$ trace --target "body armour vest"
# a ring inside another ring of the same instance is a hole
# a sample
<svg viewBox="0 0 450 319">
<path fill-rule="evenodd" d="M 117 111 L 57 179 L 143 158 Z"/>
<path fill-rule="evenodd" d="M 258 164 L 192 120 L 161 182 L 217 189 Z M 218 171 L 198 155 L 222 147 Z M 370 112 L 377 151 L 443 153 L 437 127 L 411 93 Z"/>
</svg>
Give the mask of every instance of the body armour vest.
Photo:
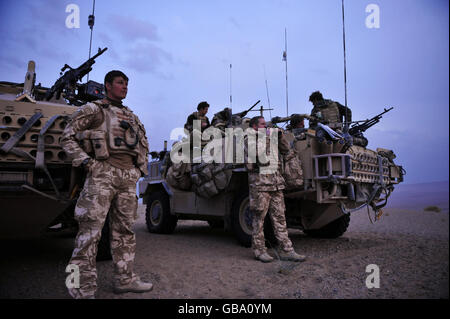
<svg viewBox="0 0 450 319">
<path fill-rule="evenodd" d="M 143 158 L 145 158 L 145 145 L 141 145 L 145 139 L 144 131 L 136 120 L 134 115 L 127 107 L 119 107 L 109 104 L 101 104 L 93 102 L 99 106 L 103 117 L 101 125 L 94 129 L 90 130 L 90 138 L 96 159 L 103 160 L 109 158 L 110 154 L 128 154 L 137 159 L 137 165 L 140 165 Z"/>
<path fill-rule="evenodd" d="M 209 120 L 207 116 L 201 116 L 197 113 L 199 112 L 195 112 L 190 115 L 186 124 L 185 123 L 185 127 L 188 131 L 192 131 L 193 129 L 193 121 L 195 120 L 199 120 L 201 121 L 201 125 L 200 127 L 202 132 L 206 127 L 210 126 L 209 125 Z"/>
<path fill-rule="evenodd" d="M 322 103 L 322 101 L 315 105 L 314 109 L 316 114 L 320 112 L 323 123 L 324 124 L 328 125 L 331 129 L 341 128 L 341 123 L 339 110 L 338 106 L 334 101 L 328 100 L 324 100 Z"/>
</svg>

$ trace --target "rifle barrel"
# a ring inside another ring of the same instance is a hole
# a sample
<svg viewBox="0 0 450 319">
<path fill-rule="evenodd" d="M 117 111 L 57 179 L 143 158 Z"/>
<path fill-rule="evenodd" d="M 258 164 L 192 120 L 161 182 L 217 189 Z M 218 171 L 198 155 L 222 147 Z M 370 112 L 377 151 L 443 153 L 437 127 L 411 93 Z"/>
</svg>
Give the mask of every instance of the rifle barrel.
<svg viewBox="0 0 450 319">
<path fill-rule="evenodd" d="M 253 109 L 256 105 L 260 103 L 260 100 L 258 100 L 255 104 L 250 107 L 247 112 Z"/>
<path fill-rule="evenodd" d="M 105 52 L 108 48 L 106 46 L 105 48 L 101 50 L 95 55 L 91 58 L 92 60 L 96 58 Z"/>
</svg>

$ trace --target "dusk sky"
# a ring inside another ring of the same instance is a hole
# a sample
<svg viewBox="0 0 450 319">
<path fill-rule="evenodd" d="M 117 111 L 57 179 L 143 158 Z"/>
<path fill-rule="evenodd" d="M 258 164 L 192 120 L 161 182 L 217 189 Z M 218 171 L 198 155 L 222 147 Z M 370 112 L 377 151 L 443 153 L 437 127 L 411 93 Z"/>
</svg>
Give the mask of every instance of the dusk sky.
<svg viewBox="0 0 450 319">
<path fill-rule="evenodd" d="M 313 91 L 320 90 L 325 97 L 344 103 L 344 87 L 341 0 L 302 1 L 298 0 L 156 1 L 116 1 L 96 0 L 92 56 L 99 47 L 109 49 L 95 63 L 90 79 L 102 83 L 105 74 L 112 69 L 122 70 L 130 78 L 128 96 L 123 102 L 131 107 L 145 125 L 151 150 L 162 150 L 164 140 L 169 140 L 171 129 L 183 126 L 188 115 L 194 111 L 199 102 L 206 101 L 211 105 L 208 117 L 230 105 L 230 64 L 232 64 L 231 85 L 233 112 L 243 111 L 258 100 L 267 108 L 268 104 L 265 82 L 267 78 L 272 116 L 286 116 L 285 64 L 282 60 L 286 27 L 288 44 L 289 113 L 310 113 L 312 106 L 307 99 Z M 445 0 L 346 0 L 345 7 L 348 106 L 352 109 L 354 120 L 370 118 L 391 105 L 393 110 L 385 115 L 380 123 L 366 131 L 370 149 L 381 147 L 394 150 L 397 156 L 396 162 L 406 169 L 405 183 L 449 181 L 449 2 Z M 87 23 L 88 15 L 92 13 L 92 0 L 78 1 L 47 0 L 11 1 L 0 0 L 1 49 L 0 54 L 0 81 L 23 82 L 29 59 L 36 62 L 37 83 L 50 87 L 58 77 L 60 68 L 66 63 L 75 68 L 88 58 L 90 30 Z M 68 28 L 66 6 L 76 4 L 80 10 L 80 28 Z M 379 9 L 379 28 L 368 28 L 365 21 L 373 12 L 366 12 L 366 6 L 376 4 Z"/>
</svg>

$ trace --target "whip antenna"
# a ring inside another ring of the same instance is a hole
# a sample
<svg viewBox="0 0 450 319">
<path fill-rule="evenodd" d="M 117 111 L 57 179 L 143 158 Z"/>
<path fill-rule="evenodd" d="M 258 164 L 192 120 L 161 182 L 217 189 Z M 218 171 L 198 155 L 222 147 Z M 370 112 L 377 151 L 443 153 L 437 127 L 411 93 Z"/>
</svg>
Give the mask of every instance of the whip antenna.
<svg viewBox="0 0 450 319">
<path fill-rule="evenodd" d="M 266 74 L 265 65 L 263 65 L 264 70 L 264 74 L 266 90 L 267 97 L 269 109 L 270 118 L 272 118 L 270 108 L 271 110 L 270 99 L 269 95 L 268 84 Z"/>
<path fill-rule="evenodd" d="M 347 85 L 346 66 L 346 50 L 345 31 L 345 24 L 344 5 L 344 0 L 342 0 L 342 13 L 343 33 L 343 43 L 344 63 L 344 80 L 345 100 L 345 105 L 346 109 L 345 118 L 344 133 L 348 133 L 348 115 L 347 96 Z"/>
<path fill-rule="evenodd" d="M 286 116 L 289 116 L 288 107 L 288 75 L 287 58 L 287 30 L 285 27 L 285 49 L 283 53 L 283 61 L 285 61 L 285 65 L 286 81 L 286 109 L 287 111 Z"/>
<path fill-rule="evenodd" d="M 91 30 L 90 37 L 89 56 L 88 60 L 89 59 L 91 58 L 92 37 L 93 32 L 93 28 L 95 21 L 94 10 L 95 12 L 95 0 L 93 0 L 93 8 L 92 13 L 88 18 L 88 26 L 89 26 Z M 87 81 L 89 81 L 89 72 L 87 75 Z"/>
<path fill-rule="evenodd" d="M 230 69 L 230 107 L 232 110 L 232 65 L 231 62 L 229 67 Z"/>
</svg>

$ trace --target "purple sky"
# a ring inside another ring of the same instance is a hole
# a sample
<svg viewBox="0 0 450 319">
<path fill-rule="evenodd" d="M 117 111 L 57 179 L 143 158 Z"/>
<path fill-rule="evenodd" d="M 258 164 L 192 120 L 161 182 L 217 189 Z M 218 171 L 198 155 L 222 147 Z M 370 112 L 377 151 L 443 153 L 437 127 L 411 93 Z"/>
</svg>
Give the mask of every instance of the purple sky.
<svg viewBox="0 0 450 319">
<path fill-rule="evenodd" d="M 144 123 L 152 150 L 161 150 L 172 129 L 183 125 L 187 117 L 203 99 L 211 103 L 209 117 L 229 105 L 230 85 L 229 63 L 233 64 L 232 77 L 233 111 L 238 112 L 260 99 L 264 106 L 268 106 L 264 76 L 266 72 L 273 116 L 286 114 L 285 65 L 282 59 L 285 27 L 288 35 L 289 113 L 310 113 L 311 107 L 308 98 L 312 91 L 319 90 L 327 97 L 344 103 L 341 0 L 297 1 L 255 1 L 106 1 L 96 0 L 93 52 L 99 47 L 108 47 L 108 51 L 98 58 L 89 78 L 102 83 L 106 71 L 119 68 L 129 76 L 129 95 L 125 101 L 138 115 Z M 393 149 L 397 155 L 397 160 L 407 171 L 405 183 L 413 183 L 448 180 L 449 122 L 449 41 L 448 1 L 430 0 L 366 1 L 346 0 L 346 16 L 348 104 L 352 109 L 354 119 L 367 119 L 391 105 L 395 109 L 384 116 L 381 123 L 367 131 L 370 149 L 380 147 Z M 36 60 L 37 82 L 51 87 L 65 62 L 75 68 L 88 57 L 90 31 L 86 20 L 92 9 L 92 1 L 0 1 L 1 48 L 0 53 L 0 81 L 23 82 L 28 60 Z M 364 9 L 373 2 L 380 8 L 380 28 L 367 29 L 365 22 L 368 15 Z M 64 11 L 69 3 L 80 7 L 80 28 L 68 29 L 65 24 L 68 14 Z"/>
</svg>

